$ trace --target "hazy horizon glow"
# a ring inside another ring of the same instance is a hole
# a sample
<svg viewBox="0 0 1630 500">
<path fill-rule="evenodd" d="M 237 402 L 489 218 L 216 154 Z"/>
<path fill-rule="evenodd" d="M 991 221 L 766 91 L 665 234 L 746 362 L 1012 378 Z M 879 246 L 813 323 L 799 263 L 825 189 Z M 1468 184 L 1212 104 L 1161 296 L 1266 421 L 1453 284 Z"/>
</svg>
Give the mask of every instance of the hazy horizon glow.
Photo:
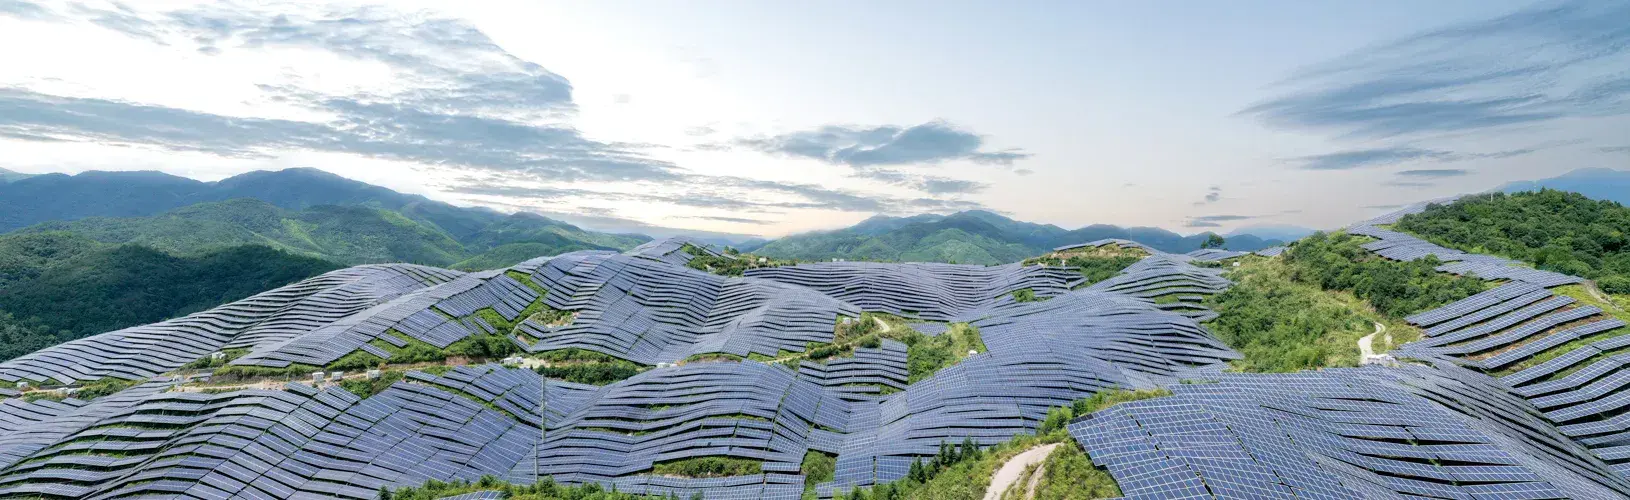
<svg viewBox="0 0 1630 500">
<path fill-rule="evenodd" d="M 1340 226 L 1397 205 L 1592 167 L 1630 168 L 1630 4 L 1586 1 L 1300 2 L 1163 3 L 823 2 L 532 2 L 411 0 L 382 4 L 182 1 L 62 3 L 0 0 L 0 41 L 15 49 L 0 54 L 0 168 L 30 173 L 152 169 L 209 181 L 252 170 L 310 167 L 447 202 L 688 229 L 770 236 L 850 225 L 874 214 L 906 215 L 980 209 L 1069 229 L 1094 224 L 1165 227 L 1187 234 L 1260 225 Z"/>
</svg>

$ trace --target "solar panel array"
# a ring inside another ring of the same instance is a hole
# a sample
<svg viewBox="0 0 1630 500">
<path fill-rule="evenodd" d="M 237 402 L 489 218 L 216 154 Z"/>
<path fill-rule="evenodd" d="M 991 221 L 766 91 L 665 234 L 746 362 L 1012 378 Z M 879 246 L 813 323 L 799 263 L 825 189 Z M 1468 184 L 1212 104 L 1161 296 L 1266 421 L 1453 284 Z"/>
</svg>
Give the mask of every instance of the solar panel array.
<svg viewBox="0 0 1630 500">
<path fill-rule="evenodd" d="M 107 378 L 143 380 L 174 369 L 227 346 L 274 345 L 296 335 L 299 328 L 307 328 L 338 320 L 380 301 L 452 279 L 458 273 L 419 265 L 365 265 L 334 271 L 209 310 L 173 320 L 114 331 L 64 343 L 5 362 L 0 364 L 0 381 L 52 382 L 65 384 Z"/>
<path fill-rule="evenodd" d="M 1630 493 L 1630 484 L 1520 407 L 1497 388 L 1464 382 L 1431 367 L 1411 366 L 1400 368 L 1339 369 L 1289 374 L 1224 375 L 1214 383 L 1171 386 L 1174 396 L 1121 404 L 1072 422 L 1067 429 L 1089 453 L 1093 462 L 1108 468 L 1127 498 L 1533 498 L 1623 498 Z"/>
<path fill-rule="evenodd" d="M 1404 233 L 1382 229 L 1369 224 L 1359 224 L 1346 228 L 1349 233 L 1373 237 L 1379 241 L 1367 243 L 1362 247 L 1388 259 L 1402 261 L 1414 261 L 1430 255 L 1445 263 L 1435 269 L 1459 275 L 1475 276 L 1487 280 L 1505 280 L 1520 281 L 1550 287 L 1583 282 L 1582 278 L 1526 267 L 1519 262 L 1492 256 L 1468 253 L 1443 247 Z"/>
<path fill-rule="evenodd" d="M 649 365 L 678 361 L 696 354 L 723 353 L 746 356 L 752 353 L 774 356 L 783 351 L 803 351 L 810 342 L 831 342 L 837 316 L 859 317 L 860 310 L 852 305 L 803 287 L 752 278 L 727 278 L 642 256 L 604 252 L 576 252 L 520 264 L 516 269 L 529 273 L 534 282 L 550 291 L 544 301 L 551 308 L 573 312 L 576 318 L 566 325 L 547 325 L 532 319 L 522 323 L 517 330 L 539 340 L 528 348 L 532 353 L 578 347 Z"/>
<path fill-rule="evenodd" d="M 1545 288 L 1571 280 L 1513 271 L 1491 291 L 1409 318 L 1427 337 L 1398 351 L 1433 364 L 1281 375 L 1224 374 L 1228 362 L 1241 357 L 1198 324 L 1215 316 L 1201 301 L 1232 286 L 1219 269 L 1193 265 L 1240 254 L 1208 251 L 1176 256 L 1115 239 L 1065 247 L 1134 246 L 1151 254 L 1110 279 L 1076 290 L 1083 278 L 1070 268 L 836 262 L 750 270 L 747 278 L 728 278 L 684 267 L 694 242 L 663 239 L 626 252 L 587 251 L 531 260 L 507 270 L 466 273 L 403 265 L 367 266 L 338 271 L 185 318 L 92 337 L 0 364 L 0 380 L 69 383 L 111 376 L 146 382 L 95 401 L 23 401 L 13 389 L 0 393 L 0 496 L 88 497 L 145 496 L 281 498 L 295 496 L 373 498 L 381 488 L 495 475 L 526 484 L 547 476 L 566 484 L 601 483 L 625 492 L 717 499 L 795 499 L 805 489 L 800 462 L 809 450 L 837 455 L 834 480 L 813 487 L 823 497 L 904 477 L 913 458 L 934 455 L 942 442 L 995 444 L 1034 430 L 1050 409 L 1110 388 L 1172 388 L 1175 397 L 1125 404 L 1071 424 L 1071 431 L 1132 499 L 1188 496 L 1261 497 L 1622 498 L 1630 489 L 1620 471 L 1630 468 L 1630 396 L 1619 398 L 1630 379 L 1630 336 L 1614 337 L 1625 325 Z M 532 353 L 577 347 L 653 366 L 713 353 L 778 357 L 831 341 L 838 319 L 874 310 L 914 317 L 925 333 L 944 333 L 947 321 L 969 322 L 989 348 L 908 385 L 908 348 L 896 340 L 797 368 L 754 362 L 691 362 L 657 368 L 602 387 L 543 379 L 532 371 L 491 365 L 458 367 L 437 376 L 416 372 L 367 400 L 331 386 L 207 394 L 164 391 L 177 382 L 162 374 L 222 348 L 250 350 L 233 363 L 265 366 L 322 365 L 359 350 L 390 357 L 376 342 L 403 346 L 408 338 L 440 347 L 495 328 L 477 313 L 491 309 L 531 340 L 515 340 Z M 762 463 L 762 473 L 722 478 L 679 478 L 653 474 L 660 463 L 700 457 L 729 457 Z M 1440 252 L 1370 226 L 1373 251 L 1404 260 Z M 531 305 L 566 312 L 559 325 L 520 316 Z M 1025 287 L 1044 300 L 1019 303 L 1009 294 Z M 1487 260 L 1463 254 L 1450 264 Z"/>
<path fill-rule="evenodd" d="M 864 310 L 885 312 L 905 317 L 933 321 L 963 321 L 987 315 L 992 308 L 1014 302 L 1011 292 L 1030 288 L 1039 299 L 1063 294 L 1083 279 L 1070 268 L 1014 265 L 989 266 L 922 263 L 826 262 L 746 270 L 746 276 L 802 286 L 854 305 Z"/>
<path fill-rule="evenodd" d="M 440 377 L 418 374 L 366 400 L 338 388 L 319 389 L 292 383 L 284 390 L 250 390 L 218 394 L 191 392 L 126 391 L 83 408 L 61 420 L 36 423 L 0 436 L 8 453 L 14 437 L 43 432 L 56 436 L 48 445 L 31 447 L 0 474 L 0 496 L 88 497 L 154 495 L 200 498 L 376 497 L 381 486 L 418 484 L 428 480 L 474 480 L 483 475 L 505 475 L 539 441 L 538 395 L 542 393 L 541 380 L 529 371 L 485 367 L 460 367 Z"/>
<path fill-rule="evenodd" d="M 398 334 L 442 348 L 472 335 L 491 332 L 491 326 L 477 322 L 473 315 L 479 310 L 490 308 L 507 320 L 517 320 L 522 310 L 539 297 L 536 292 L 500 271 L 488 271 L 462 275 L 444 283 L 412 291 L 375 306 L 349 315 L 274 344 L 254 346 L 250 353 L 231 362 L 236 365 L 281 367 L 296 363 L 322 367 L 379 339 L 400 347 L 408 344 Z M 367 351 L 388 360 L 391 355 L 385 350 L 373 348 Z"/>
<path fill-rule="evenodd" d="M 1207 262 L 1215 262 L 1239 257 L 1245 255 L 1249 255 L 1250 252 L 1235 251 L 1220 249 L 1199 249 L 1184 254 L 1196 260 Z"/>
</svg>

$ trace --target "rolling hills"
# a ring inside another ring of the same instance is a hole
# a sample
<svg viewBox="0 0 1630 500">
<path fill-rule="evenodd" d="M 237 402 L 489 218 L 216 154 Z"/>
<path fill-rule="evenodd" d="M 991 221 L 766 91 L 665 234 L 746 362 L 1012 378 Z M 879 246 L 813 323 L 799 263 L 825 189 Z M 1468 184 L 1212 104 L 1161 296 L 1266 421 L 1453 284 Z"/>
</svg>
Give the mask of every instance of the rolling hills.
<svg viewBox="0 0 1630 500">
<path fill-rule="evenodd" d="M 1145 244 L 1162 251 L 1180 253 L 1199 249 L 1209 233 L 1183 236 L 1158 228 L 1124 228 L 1108 225 L 1092 225 L 1074 230 L 1066 230 L 1057 226 L 1023 222 L 985 211 L 967 211 L 948 215 L 921 215 L 909 217 L 876 216 L 844 229 L 787 236 L 756 247 L 742 249 L 771 257 L 817 261 L 838 258 L 849 260 L 945 262 L 991 265 L 1019 261 L 1061 245 L 1105 239 L 1125 239 Z M 1226 249 L 1252 251 L 1282 244 L 1279 240 L 1263 240 L 1247 233 L 1228 238 Z"/>
</svg>

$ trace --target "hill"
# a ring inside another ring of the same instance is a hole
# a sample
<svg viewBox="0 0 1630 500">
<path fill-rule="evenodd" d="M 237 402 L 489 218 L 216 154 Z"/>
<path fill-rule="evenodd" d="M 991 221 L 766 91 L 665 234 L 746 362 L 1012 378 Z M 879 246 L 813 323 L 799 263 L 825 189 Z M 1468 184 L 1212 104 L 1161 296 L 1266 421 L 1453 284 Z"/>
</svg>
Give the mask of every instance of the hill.
<svg viewBox="0 0 1630 500">
<path fill-rule="evenodd" d="M 337 265 L 313 258 L 298 256 L 259 245 L 223 246 L 187 256 L 176 256 L 138 245 L 106 245 L 71 233 L 44 233 L 0 235 L 0 335 L 7 341 L 0 344 L 0 359 L 8 359 L 51 345 L 102 332 L 163 320 L 194 312 L 335 269 Z"/>
<path fill-rule="evenodd" d="M 48 222 L 22 229 L 13 234 L 67 232 L 106 244 L 135 244 L 178 255 L 193 255 L 231 246 L 260 245 L 343 264 L 403 262 L 440 266 L 484 265 L 488 267 L 503 267 L 533 257 L 587 249 L 626 249 L 647 241 L 641 237 L 588 232 L 564 223 L 533 214 L 497 215 L 477 229 L 461 228 L 462 238 L 446 232 L 443 225 L 388 209 L 365 206 L 316 205 L 297 211 L 283 209 L 261 200 L 246 198 L 190 205 L 151 217 L 110 218 L 94 217 L 68 222 Z M 406 207 L 422 215 L 427 204 Z M 524 245 L 525 252 L 517 252 L 515 245 Z"/>
<path fill-rule="evenodd" d="M 1068 231 L 1057 226 L 1018 221 L 986 211 L 966 211 L 948 215 L 920 215 L 909 217 L 875 216 L 845 229 L 788 236 L 747 250 L 772 257 L 803 260 L 829 260 L 835 258 L 855 260 L 945 262 L 987 265 L 1019 261 L 1062 245 L 1107 239 L 1124 239 L 1143 243 L 1162 251 L 1178 253 L 1199 249 L 1210 233 L 1184 236 L 1157 228 L 1124 228 L 1107 225 L 1094 225 Z M 1252 235 L 1238 235 L 1230 238 L 1227 249 L 1251 251 L 1281 244 L 1279 240 L 1264 240 Z"/>
<path fill-rule="evenodd" d="M 152 171 L 116 172 L 88 171 L 73 175 L 59 174 L 27 175 L 0 174 L 11 182 L 0 182 L 0 233 L 44 222 L 77 220 L 92 217 L 132 217 L 153 216 L 190 205 L 242 198 L 254 198 L 280 208 L 297 211 L 321 205 L 364 206 L 397 212 L 408 218 L 433 227 L 460 241 L 505 218 L 504 214 L 485 208 L 466 208 L 394 191 L 311 168 L 294 168 L 275 171 L 253 171 L 211 183 Z M 685 230 L 637 224 L 638 232 L 665 236 L 691 233 Z M 703 232 L 699 233 L 722 244 L 749 240 L 748 236 Z M 630 232 L 611 220 L 606 231 L 622 238 L 651 239 Z"/>
<path fill-rule="evenodd" d="M 1582 194 L 1543 189 L 1536 191 L 1466 197 L 1449 204 L 1429 206 L 1424 212 L 1404 217 L 1395 225 L 1396 229 L 1421 236 L 1435 243 L 1468 252 L 1491 254 L 1528 262 L 1541 269 L 1594 279 L 1609 293 L 1630 294 L 1630 208 L 1613 201 L 1591 199 Z"/>
<path fill-rule="evenodd" d="M 1593 199 L 1617 202 L 1621 204 L 1630 204 L 1630 170 L 1618 170 L 1603 168 L 1576 169 L 1560 176 L 1541 180 L 1513 182 L 1496 189 L 1497 192 L 1511 193 L 1547 189 L 1574 192 Z"/>
<path fill-rule="evenodd" d="M 12 171 L 6 169 L 0 168 L 0 184 L 3 184 L 27 178 L 33 176 L 33 174 L 28 174 Z"/>
</svg>

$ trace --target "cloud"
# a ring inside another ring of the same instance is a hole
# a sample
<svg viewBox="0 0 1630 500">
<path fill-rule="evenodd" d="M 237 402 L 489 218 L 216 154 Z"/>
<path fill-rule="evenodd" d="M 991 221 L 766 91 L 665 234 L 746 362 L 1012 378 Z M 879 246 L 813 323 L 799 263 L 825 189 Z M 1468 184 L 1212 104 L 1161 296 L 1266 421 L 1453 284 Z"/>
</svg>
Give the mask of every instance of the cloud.
<svg viewBox="0 0 1630 500">
<path fill-rule="evenodd" d="M 690 136 L 699 137 L 715 134 L 716 130 L 709 126 L 694 126 L 686 129 L 685 133 Z"/>
<path fill-rule="evenodd" d="M 1196 228 L 1217 228 L 1222 226 L 1219 223 L 1196 220 L 1190 220 L 1185 225 L 1185 227 Z"/>
<path fill-rule="evenodd" d="M 1257 218 L 1256 216 L 1232 215 L 1212 215 L 1208 216 L 1197 216 L 1191 217 L 1191 220 L 1209 222 L 1227 222 L 1245 220 Z"/>
<path fill-rule="evenodd" d="M 1193 203 L 1194 206 L 1201 206 L 1219 201 L 1221 198 L 1221 190 L 1220 186 L 1211 186 L 1201 201 Z M 1132 186 L 1128 183 L 1128 187 Z"/>
<path fill-rule="evenodd" d="M 622 93 L 613 95 L 613 102 L 617 104 L 626 104 L 631 103 L 632 99 L 631 95 Z"/>
<path fill-rule="evenodd" d="M 44 137 L 57 140 L 143 146 L 179 151 L 197 151 L 232 157 L 265 157 L 282 150 L 303 150 L 358 154 L 372 157 L 527 174 L 561 180 L 657 180 L 678 178 L 677 167 L 604 143 L 588 140 L 572 129 L 535 125 L 493 118 L 439 113 L 395 105 L 367 103 L 333 96 L 308 103 L 336 113 L 339 119 L 323 123 L 224 116 L 187 110 L 111 100 L 55 96 L 18 89 L 0 89 L 0 133 Z"/>
<path fill-rule="evenodd" d="M 1028 169 L 1024 169 L 1023 168 L 1014 170 L 1015 175 L 1024 176 L 1032 175 L 1035 171 Z"/>
<path fill-rule="evenodd" d="M 49 9 L 38 4 L 22 0 L 0 0 L 0 16 L 10 16 L 27 20 L 58 20 L 59 16 Z"/>
<path fill-rule="evenodd" d="M 738 144 L 766 153 L 814 159 L 828 163 L 862 167 L 925 164 L 956 160 L 964 160 L 985 164 L 1007 165 L 1032 156 L 1019 150 L 985 151 L 983 137 L 960 129 L 941 120 L 908 127 L 889 125 L 869 128 L 832 125 L 809 131 L 802 131 L 762 138 L 738 139 Z"/>
<path fill-rule="evenodd" d="M 1464 176 L 1469 174 L 1469 171 L 1464 169 L 1422 169 L 1420 170 L 1408 170 L 1397 172 L 1396 175 L 1408 177 L 1418 177 L 1435 178 Z"/>
<path fill-rule="evenodd" d="M 973 181 L 953 179 L 937 178 L 930 178 L 922 181 L 919 187 L 920 190 L 932 194 L 971 193 L 981 191 L 988 187 L 988 184 Z"/>
<path fill-rule="evenodd" d="M 771 221 L 757 219 L 721 216 L 683 216 L 682 218 L 687 219 L 706 220 L 744 224 L 763 225 L 771 223 Z"/>
<path fill-rule="evenodd" d="M 1546 4 L 1495 18 L 1452 25 L 1353 53 L 1307 70 L 1287 81 L 1290 91 L 1240 111 L 1275 127 L 1320 129 L 1347 135 L 1378 137 L 1474 130 L 1584 116 L 1606 116 L 1630 113 L 1630 79 L 1622 70 L 1630 60 L 1630 3 L 1575 0 Z"/>
<path fill-rule="evenodd" d="M 351 58 L 382 62 L 398 70 L 400 87 L 388 93 L 324 94 L 289 84 L 259 84 L 268 99 L 314 110 L 334 118 L 319 122 L 237 117 L 106 99 L 55 96 L 16 88 L 0 88 L 0 133 L 7 135 L 204 152 L 231 157 L 263 157 L 290 150 L 336 152 L 450 167 L 522 174 L 541 179 L 619 181 L 680 179 L 679 167 L 638 154 L 639 145 L 610 144 L 587 139 L 572 128 L 551 123 L 545 118 L 575 109 L 569 82 L 533 63 L 515 58 L 466 21 L 406 15 L 375 7 L 313 12 L 268 12 L 237 4 L 206 5 L 162 14 L 142 14 L 117 3 L 111 11 L 75 5 L 72 14 L 140 40 L 194 44 L 224 52 L 279 46 L 320 49 Z"/>
<path fill-rule="evenodd" d="M 1630 145 L 1625 146 L 1619 146 L 1603 147 L 1599 148 L 1599 151 L 1605 153 L 1625 153 L 1630 154 Z"/>
<path fill-rule="evenodd" d="M 1390 181 L 1386 181 L 1381 184 L 1384 186 L 1418 188 L 1434 186 L 1436 184 L 1429 182 L 1413 181 L 1395 180 Z"/>
<path fill-rule="evenodd" d="M 1487 153 L 1459 153 L 1450 151 L 1409 147 L 1387 147 L 1381 148 L 1356 150 L 1292 158 L 1287 160 L 1300 165 L 1296 168 L 1304 170 L 1346 170 L 1381 166 L 1420 160 L 1443 162 L 1451 162 L 1484 159 L 1499 159 L 1535 153 L 1540 148 L 1528 148 Z"/>
<path fill-rule="evenodd" d="M 1401 208 L 1405 205 L 1397 204 L 1388 204 L 1386 205 L 1370 205 L 1363 207 L 1367 209 L 1384 210 L 1388 210 Z"/>
</svg>

